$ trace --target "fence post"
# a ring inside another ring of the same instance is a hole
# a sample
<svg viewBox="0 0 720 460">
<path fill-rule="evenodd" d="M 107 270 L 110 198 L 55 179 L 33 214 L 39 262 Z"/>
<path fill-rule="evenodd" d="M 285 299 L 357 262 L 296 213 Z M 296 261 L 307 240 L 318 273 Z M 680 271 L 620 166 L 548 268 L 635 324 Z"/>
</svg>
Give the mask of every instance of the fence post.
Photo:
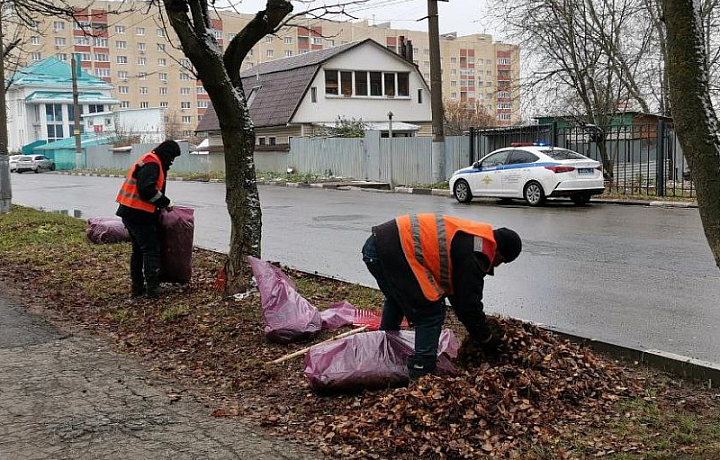
<svg viewBox="0 0 720 460">
<path fill-rule="evenodd" d="M 551 127 L 551 146 L 555 146 L 559 147 L 557 144 L 557 130 L 558 132 L 557 125 L 557 121 L 553 121 Z"/>
<path fill-rule="evenodd" d="M 470 138 L 469 155 L 470 165 L 472 165 L 475 161 L 475 128 L 470 126 L 469 131 L 469 140 Z"/>
<path fill-rule="evenodd" d="M 663 120 L 659 120 L 657 126 L 656 160 L 656 192 L 658 197 L 661 197 L 665 196 L 665 155 L 666 147 L 665 124 Z"/>
</svg>

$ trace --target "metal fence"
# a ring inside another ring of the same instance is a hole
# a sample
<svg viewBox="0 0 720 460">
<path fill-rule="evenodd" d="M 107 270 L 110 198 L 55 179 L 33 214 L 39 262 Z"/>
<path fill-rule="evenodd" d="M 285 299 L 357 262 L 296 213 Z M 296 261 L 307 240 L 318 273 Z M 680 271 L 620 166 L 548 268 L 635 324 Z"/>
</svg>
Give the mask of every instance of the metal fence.
<svg viewBox="0 0 720 460">
<path fill-rule="evenodd" d="M 556 124 L 551 124 L 489 129 L 471 129 L 469 137 L 470 164 L 496 149 L 510 146 L 514 143 L 528 143 L 543 142 L 549 145 L 571 149 L 603 163 L 607 191 L 619 194 L 640 194 L 665 197 L 695 197 L 695 189 L 689 174 L 689 166 L 682 152 L 672 123 L 661 120 L 655 123 L 634 124 L 629 126 L 559 128 Z"/>
</svg>

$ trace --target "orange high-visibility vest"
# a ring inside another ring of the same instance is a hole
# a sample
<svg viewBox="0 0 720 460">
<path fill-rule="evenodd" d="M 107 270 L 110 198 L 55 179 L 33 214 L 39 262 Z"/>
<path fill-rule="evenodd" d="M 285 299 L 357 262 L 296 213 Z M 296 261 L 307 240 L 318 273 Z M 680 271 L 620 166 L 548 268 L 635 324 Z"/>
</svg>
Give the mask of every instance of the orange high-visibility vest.
<svg viewBox="0 0 720 460">
<path fill-rule="evenodd" d="M 139 158 L 129 170 L 117 196 L 116 201 L 122 205 L 152 213 L 157 209 L 154 204 L 142 199 L 139 193 L 136 180 L 133 175 L 137 167 L 150 163 L 156 163 L 160 170 L 156 187 L 160 192 L 164 183 L 164 174 L 161 161 L 153 150 Z"/>
<path fill-rule="evenodd" d="M 496 244 L 492 227 L 487 224 L 449 216 L 427 213 L 423 214 L 401 216 L 396 218 L 403 252 L 427 300 L 436 301 L 445 295 L 453 294 L 452 280 L 451 245 L 453 238 L 458 230 L 481 238 L 476 244 L 476 251 L 480 251 L 487 256 L 492 267 L 495 254 Z"/>
</svg>

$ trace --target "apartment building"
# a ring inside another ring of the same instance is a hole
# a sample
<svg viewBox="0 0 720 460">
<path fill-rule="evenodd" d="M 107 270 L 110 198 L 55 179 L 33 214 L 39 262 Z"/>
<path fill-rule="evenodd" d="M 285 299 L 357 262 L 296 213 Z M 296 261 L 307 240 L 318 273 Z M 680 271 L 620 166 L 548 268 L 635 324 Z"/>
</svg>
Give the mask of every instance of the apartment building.
<svg viewBox="0 0 720 460">
<path fill-rule="evenodd" d="M 73 52 L 80 55 L 82 69 L 114 85 L 113 97 L 120 101 L 120 109 L 159 107 L 167 109 L 166 113 L 180 123 L 180 130 L 185 136 L 190 136 L 210 103 L 201 82 L 195 79 L 190 61 L 182 55 L 175 33 L 162 21 L 157 7 L 141 1 L 93 1 L 87 9 L 88 0 L 76 0 L 77 10 L 76 18 L 83 27 L 70 21 L 52 17 L 38 17 L 34 28 L 25 31 L 24 65 L 53 56 L 68 63 Z M 519 93 L 512 83 L 519 79 L 519 47 L 495 42 L 490 34 L 462 36 L 446 34 L 441 37 L 443 95 L 445 99 L 452 99 L 480 105 L 497 119 L 497 125 L 508 125 L 519 121 Z M 370 25 L 368 21 L 338 22 L 317 19 L 298 21 L 300 26 L 283 29 L 273 36 L 267 36 L 250 51 L 243 64 L 244 72 L 263 62 L 336 46 L 370 38 L 395 52 L 399 52 L 400 36 L 412 42 L 415 63 L 429 84 L 430 80 L 429 42 L 427 32 L 391 28 L 388 24 Z M 226 45 L 254 16 L 222 10 L 212 22 L 213 32 L 221 46 Z M 93 31 L 89 37 L 82 28 Z"/>
</svg>

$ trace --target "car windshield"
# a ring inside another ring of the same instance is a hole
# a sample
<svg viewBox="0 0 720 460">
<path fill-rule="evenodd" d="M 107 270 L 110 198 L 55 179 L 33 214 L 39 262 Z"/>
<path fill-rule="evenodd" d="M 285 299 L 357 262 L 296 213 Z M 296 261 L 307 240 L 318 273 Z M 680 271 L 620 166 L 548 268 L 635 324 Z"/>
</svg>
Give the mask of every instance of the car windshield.
<svg viewBox="0 0 720 460">
<path fill-rule="evenodd" d="M 552 149 L 547 149 L 541 150 L 542 153 L 556 160 L 564 160 L 583 159 L 585 160 L 590 159 L 576 152 L 570 150 L 564 149 L 554 148 Z"/>
</svg>

